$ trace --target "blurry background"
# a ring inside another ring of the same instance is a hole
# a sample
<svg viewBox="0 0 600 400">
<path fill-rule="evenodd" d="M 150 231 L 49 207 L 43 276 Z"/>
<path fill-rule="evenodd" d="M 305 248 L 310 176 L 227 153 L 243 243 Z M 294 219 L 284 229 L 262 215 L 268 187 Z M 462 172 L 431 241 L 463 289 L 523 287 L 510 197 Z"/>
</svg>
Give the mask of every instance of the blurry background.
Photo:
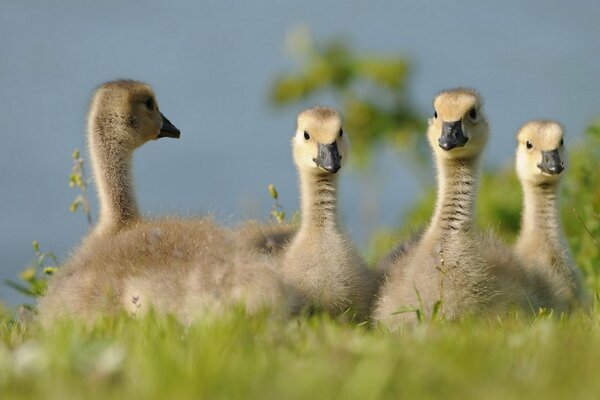
<svg viewBox="0 0 600 400">
<path fill-rule="evenodd" d="M 599 112 L 600 64 L 600 2 L 519 1 L 484 2 L 378 1 L 359 2 L 310 0 L 278 2 L 169 1 L 31 1 L 3 0 L 0 4 L 0 119 L 3 133 L 0 148 L 0 279 L 18 279 L 19 272 L 33 260 L 32 240 L 38 240 L 42 251 L 53 251 L 62 261 L 88 228 L 84 216 L 68 212 L 76 191 L 68 187 L 72 150 L 78 146 L 87 162 L 84 137 L 87 106 L 93 87 L 106 80 L 130 78 L 146 81 L 155 88 L 162 111 L 183 131 L 180 141 L 165 139 L 147 144 L 135 154 L 134 172 L 140 206 L 148 214 L 213 212 L 222 223 L 233 224 L 248 217 L 266 219 L 272 203 L 266 185 L 276 184 L 281 202 L 290 216 L 298 207 L 297 179 L 290 157 L 290 141 L 297 111 L 317 103 L 334 105 L 346 113 L 346 129 L 355 147 L 353 165 L 342 171 L 341 210 L 346 226 L 363 250 L 372 247 L 373 232 L 386 232 L 402 226 L 405 213 L 416 203 L 430 205 L 429 189 L 433 183 L 428 153 L 422 142 L 422 128 L 431 110 L 430 102 L 438 90 L 465 84 L 482 92 L 493 131 L 486 158 L 487 168 L 499 170 L 512 162 L 517 128 L 531 118 L 555 118 L 566 126 L 570 148 Z M 511 198 L 510 224 L 517 222 L 519 195 L 509 172 L 491 176 L 483 194 L 492 202 Z M 0 298 L 12 304 L 22 299 L 14 290 L 0 284 Z M 92 188 L 94 220 L 98 213 Z M 428 216 L 427 206 L 421 206 L 420 215 Z M 596 219 L 587 229 L 597 229 Z M 510 194 L 500 186 L 507 182 Z"/>
</svg>

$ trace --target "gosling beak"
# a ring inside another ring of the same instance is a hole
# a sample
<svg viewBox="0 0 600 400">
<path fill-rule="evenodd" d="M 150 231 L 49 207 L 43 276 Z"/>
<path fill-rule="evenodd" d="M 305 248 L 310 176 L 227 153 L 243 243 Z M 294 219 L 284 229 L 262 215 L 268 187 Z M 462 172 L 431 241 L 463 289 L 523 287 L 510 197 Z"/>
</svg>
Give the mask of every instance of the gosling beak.
<svg viewBox="0 0 600 400">
<path fill-rule="evenodd" d="M 318 154 L 317 158 L 313 159 L 317 166 L 331 173 L 336 173 L 341 167 L 341 157 L 338 151 L 337 143 L 334 141 L 333 143 L 325 145 L 326 144 L 319 143 L 318 148 Z"/>
<path fill-rule="evenodd" d="M 180 136 L 180 130 L 177 128 L 161 113 L 162 120 L 163 122 L 159 133 L 157 137 L 158 138 L 168 137 L 173 138 L 179 138 Z"/>
<path fill-rule="evenodd" d="M 542 162 L 536 166 L 541 169 L 542 172 L 547 173 L 551 175 L 556 175 L 561 173 L 564 169 L 564 164 L 560 158 L 559 153 L 557 149 L 550 151 L 542 151 Z"/>
<path fill-rule="evenodd" d="M 461 119 L 457 121 L 449 122 L 443 122 L 442 132 L 441 136 L 438 140 L 439 145 L 443 150 L 448 151 L 453 149 L 457 147 L 462 147 L 466 144 L 468 140 L 463 132 Z"/>
</svg>

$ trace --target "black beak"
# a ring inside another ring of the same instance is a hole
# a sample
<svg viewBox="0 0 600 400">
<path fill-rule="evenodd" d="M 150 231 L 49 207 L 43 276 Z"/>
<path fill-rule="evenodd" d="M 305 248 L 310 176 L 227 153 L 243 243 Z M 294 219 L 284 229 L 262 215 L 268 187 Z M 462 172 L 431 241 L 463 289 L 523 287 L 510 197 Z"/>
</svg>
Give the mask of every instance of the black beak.
<svg viewBox="0 0 600 400">
<path fill-rule="evenodd" d="M 448 151 L 453 149 L 457 147 L 462 147 L 466 144 L 468 140 L 464 134 L 462 128 L 462 124 L 461 120 L 451 122 L 443 122 L 442 133 L 441 137 L 438 140 L 439 145 L 443 150 Z"/>
<path fill-rule="evenodd" d="M 564 165 L 560 158 L 559 153 L 557 149 L 550 151 L 542 151 L 542 162 L 537 165 L 542 171 L 549 174 L 554 175 L 560 174 L 564 169 Z"/>
<path fill-rule="evenodd" d="M 158 138 L 168 137 L 173 138 L 179 138 L 180 136 L 180 130 L 177 128 L 161 113 L 161 115 L 163 122 L 159 133 Z"/>
<path fill-rule="evenodd" d="M 318 148 L 318 156 L 313 160 L 318 166 L 331 173 L 336 173 L 341 167 L 341 157 L 338 151 L 337 143 L 335 142 L 326 145 L 319 143 Z"/>
</svg>

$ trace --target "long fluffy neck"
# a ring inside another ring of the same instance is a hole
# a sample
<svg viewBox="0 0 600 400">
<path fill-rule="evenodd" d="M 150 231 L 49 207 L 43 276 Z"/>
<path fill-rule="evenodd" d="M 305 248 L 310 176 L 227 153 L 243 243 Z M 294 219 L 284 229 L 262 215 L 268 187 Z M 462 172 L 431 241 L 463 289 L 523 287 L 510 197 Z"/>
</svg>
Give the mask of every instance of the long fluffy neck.
<svg viewBox="0 0 600 400">
<path fill-rule="evenodd" d="M 305 232 L 309 231 L 312 232 L 328 230 L 337 230 L 338 226 L 337 217 L 337 175 L 322 172 L 302 171 L 300 175 L 301 207 L 302 218 L 301 231 Z"/>
<path fill-rule="evenodd" d="M 550 185 L 535 185 L 523 184 L 524 198 L 521 232 L 519 236 L 518 243 L 525 244 L 529 242 L 541 243 L 545 249 L 549 250 L 548 254 L 549 259 L 544 261 L 552 262 L 557 261 L 566 261 L 566 256 L 562 242 L 560 221 L 558 211 L 558 199 L 557 197 L 558 185 L 554 184 Z"/>
<path fill-rule="evenodd" d="M 474 211 L 477 186 L 478 160 L 451 160 L 438 158 L 436 162 L 437 170 L 438 188 L 436 208 L 428 234 L 433 235 L 439 235 L 443 238 L 450 238 L 461 232 L 471 232 L 474 225 L 473 215 Z"/>
<path fill-rule="evenodd" d="M 100 214 L 98 223 L 95 229 L 95 233 L 110 233 L 115 232 L 134 221 L 139 217 L 131 173 L 132 151 L 127 145 L 114 138 L 114 131 L 115 127 L 97 123 L 91 119 L 89 126 L 88 139 L 93 171 L 100 203 Z"/>
</svg>

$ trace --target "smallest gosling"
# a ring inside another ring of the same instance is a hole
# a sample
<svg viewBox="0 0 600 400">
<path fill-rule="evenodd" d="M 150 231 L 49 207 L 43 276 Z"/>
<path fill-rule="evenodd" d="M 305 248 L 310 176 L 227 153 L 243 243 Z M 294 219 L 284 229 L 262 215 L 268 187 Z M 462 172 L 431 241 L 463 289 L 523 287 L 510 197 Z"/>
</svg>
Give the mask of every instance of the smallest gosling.
<svg viewBox="0 0 600 400">
<path fill-rule="evenodd" d="M 545 120 L 534 120 L 523 125 L 517 135 L 516 168 L 524 196 L 521 230 L 514 250 L 524 264 L 538 272 L 549 276 L 554 288 L 555 304 L 547 305 L 559 311 L 568 311 L 579 305 L 589 304 L 589 295 L 585 289 L 580 271 L 572 261 L 563 237 L 558 207 L 558 190 L 565 166 L 564 134 L 562 126 L 558 122 Z"/>
<path fill-rule="evenodd" d="M 335 317 L 350 310 L 350 316 L 360 320 L 366 319 L 370 310 L 376 290 L 376 281 L 373 273 L 369 270 L 349 239 L 342 231 L 339 225 L 337 213 L 337 173 L 346 161 L 349 147 L 347 136 L 342 128 L 342 120 L 340 114 L 333 109 L 322 107 L 314 107 L 300 113 L 297 119 L 297 130 L 292 140 L 293 158 L 299 175 L 301 196 L 301 222 L 298 232 L 285 251 L 282 268 L 283 281 L 298 293 L 300 300 L 296 312 L 305 307 L 326 311 Z"/>
</svg>

